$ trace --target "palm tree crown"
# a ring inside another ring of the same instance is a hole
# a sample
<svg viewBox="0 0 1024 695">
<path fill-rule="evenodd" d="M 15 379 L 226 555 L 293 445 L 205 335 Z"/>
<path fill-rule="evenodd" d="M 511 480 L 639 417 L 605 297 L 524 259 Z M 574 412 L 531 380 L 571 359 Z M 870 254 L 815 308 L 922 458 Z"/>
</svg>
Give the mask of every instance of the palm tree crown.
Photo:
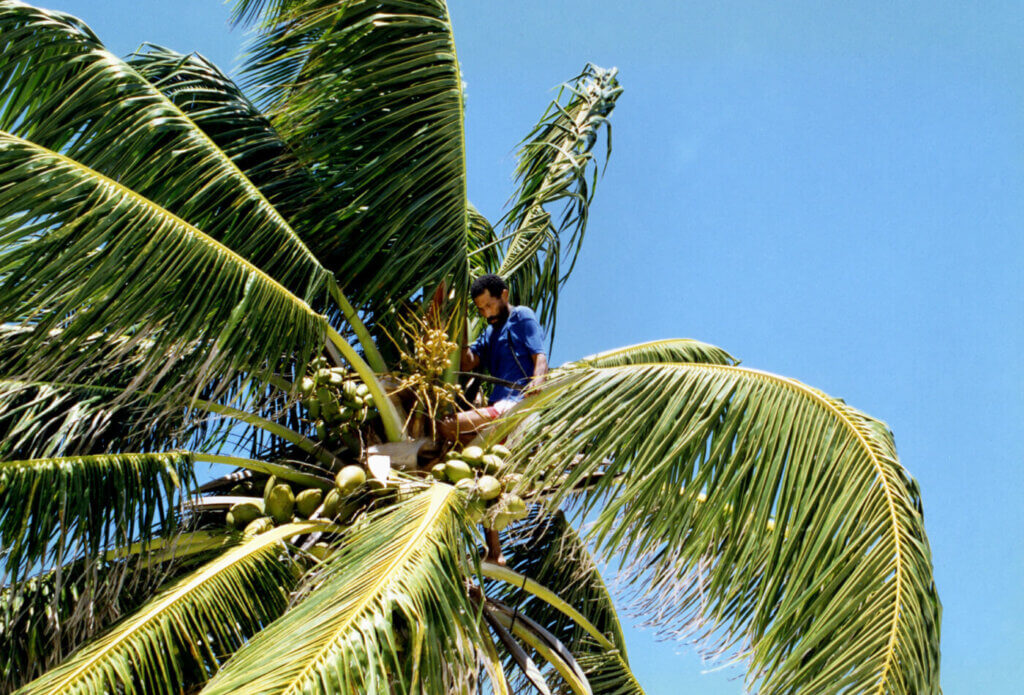
<svg viewBox="0 0 1024 695">
<path fill-rule="evenodd" d="M 0 622 L 0 688 L 21 693 L 406 693 L 491 692 L 641 693 L 599 563 L 615 558 L 637 607 L 666 630 L 696 634 L 746 660 L 749 684 L 766 693 L 938 693 L 940 613 L 917 485 L 900 465 L 889 428 L 841 401 L 791 379 L 747 368 L 721 349 L 692 340 L 664 340 L 613 350 L 565 365 L 473 447 L 427 444 L 436 418 L 469 406 L 475 387 L 452 366 L 460 348 L 483 328 L 469 313 L 469 280 L 485 272 L 500 273 L 553 337 L 559 296 L 581 249 L 609 120 L 621 90 L 616 71 L 589 65 L 567 83 L 519 147 L 515 189 L 505 216 L 492 225 L 467 199 L 461 78 L 446 4 L 441 0 L 235 0 L 235 21 L 257 27 L 241 87 L 201 57 L 150 45 L 122 61 L 78 19 L 11 0 L 0 0 L 0 523 L 4 601 Z M 479 560 L 480 526 L 502 531 L 508 567 Z M 229 468 L 201 485 L 194 471 L 201 461 Z M 591 520 L 582 535 L 570 521 Z"/>
</svg>

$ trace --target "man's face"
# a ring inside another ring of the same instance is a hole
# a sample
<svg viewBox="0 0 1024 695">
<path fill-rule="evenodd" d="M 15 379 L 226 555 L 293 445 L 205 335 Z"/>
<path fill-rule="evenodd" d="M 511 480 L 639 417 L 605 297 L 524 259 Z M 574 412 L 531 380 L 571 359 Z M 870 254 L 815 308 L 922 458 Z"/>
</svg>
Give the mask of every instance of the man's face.
<svg viewBox="0 0 1024 695">
<path fill-rule="evenodd" d="M 507 319 L 509 314 L 508 290 L 504 289 L 499 297 L 493 296 L 488 289 L 484 291 L 473 300 L 478 310 L 479 314 L 491 324 L 494 325 L 501 323 Z"/>
</svg>

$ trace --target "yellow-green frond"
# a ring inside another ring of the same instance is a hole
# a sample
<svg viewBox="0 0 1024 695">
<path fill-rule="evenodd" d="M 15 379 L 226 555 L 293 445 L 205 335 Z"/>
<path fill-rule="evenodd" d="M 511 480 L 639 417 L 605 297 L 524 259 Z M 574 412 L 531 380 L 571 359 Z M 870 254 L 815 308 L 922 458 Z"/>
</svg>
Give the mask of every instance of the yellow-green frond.
<svg viewBox="0 0 1024 695">
<path fill-rule="evenodd" d="M 762 693 L 835 692 L 906 693 L 938 690 L 939 601 L 936 593 L 917 486 L 898 462 L 892 437 L 885 425 L 822 393 L 790 379 L 726 364 L 646 364 L 565 371 L 519 411 L 521 428 L 515 448 L 528 483 L 541 474 L 567 477 L 548 503 L 553 506 L 568 495 L 574 483 L 598 471 L 606 473 L 579 496 L 581 513 L 597 514 L 590 535 L 606 558 L 622 552 L 639 600 L 660 624 L 675 631 L 706 624 L 727 646 L 745 650 L 749 658 L 749 679 Z"/>
<path fill-rule="evenodd" d="M 209 695 L 217 693 L 352 693 L 363 692 L 424 693 L 447 692 L 467 673 L 476 673 L 475 645 L 480 641 L 475 611 L 469 600 L 464 580 L 470 570 L 468 555 L 476 547 L 465 526 L 463 504 L 456 489 L 437 483 L 356 526 L 340 542 L 340 550 L 332 556 L 323 574 L 312 578 L 307 595 L 284 616 L 239 650 L 202 692 Z"/>
</svg>

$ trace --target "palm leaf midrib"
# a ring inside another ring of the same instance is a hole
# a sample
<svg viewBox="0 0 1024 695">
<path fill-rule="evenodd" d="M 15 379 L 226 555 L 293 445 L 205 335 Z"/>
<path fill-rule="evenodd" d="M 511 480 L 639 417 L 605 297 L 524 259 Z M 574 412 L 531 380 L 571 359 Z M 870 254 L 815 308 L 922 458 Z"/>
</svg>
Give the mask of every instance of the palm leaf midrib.
<svg viewBox="0 0 1024 695">
<path fill-rule="evenodd" d="M 433 485 L 429 490 L 430 500 L 429 506 L 415 531 L 394 555 L 385 568 L 380 571 L 376 580 L 363 592 L 357 604 L 348 611 L 349 615 L 338 626 L 330 640 L 326 640 L 323 647 L 316 657 L 309 659 L 307 664 L 283 691 L 283 695 L 291 695 L 297 692 L 306 675 L 318 668 L 323 656 L 340 635 L 344 634 L 350 626 L 383 590 L 391 581 L 391 575 L 407 558 L 408 553 L 419 545 L 433 527 L 437 516 L 447 508 L 454 493 L 454 489 L 447 486 Z"/>
<path fill-rule="evenodd" d="M 900 525 L 892 488 L 888 482 L 884 467 L 875 450 L 858 426 L 830 399 L 825 397 L 821 392 L 795 380 L 768 372 L 744 367 L 724 365 L 685 365 L 689 369 L 717 372 L 740 372 L 753 375 L 761 380 L 773 383 L 804 396 L 829 412 L 853 435 L 867 455 L 875 471 L 875 479 L 885 496 L 890 522 L 889 527 L 895 555 L 893 560 L 894 576 L 894 602 L 884 663 L 879 678 L 878 692 L 883 692 L 892 664 L 897 658 L 895 646 L 898 637 L 903 598 L 903 541 L 899 531 Z"/>
<path fill-rule="evenodd" d="M 156 216 L 165 218 L 198 242 L 205 245 L 226 257 L 232 262 L 242 267 L 247 273 L 254 275 L 312 316 L 326 323 L 321 315 L 316 312 L 304 301 L 290 291 L 261 269 L 222 243 L 218 241 L 167 209 L 98 171 L 86 166 L 67 156 L 5 131 L 0 131 L 0 140 L 10 139 L 37 151 L 43 156 L 52 158 L 70 170 L 79 172 L 88 178 L 95 179 L 99 186 L 113 189 L 124 197 L 149 210 Z"/>
</svg>

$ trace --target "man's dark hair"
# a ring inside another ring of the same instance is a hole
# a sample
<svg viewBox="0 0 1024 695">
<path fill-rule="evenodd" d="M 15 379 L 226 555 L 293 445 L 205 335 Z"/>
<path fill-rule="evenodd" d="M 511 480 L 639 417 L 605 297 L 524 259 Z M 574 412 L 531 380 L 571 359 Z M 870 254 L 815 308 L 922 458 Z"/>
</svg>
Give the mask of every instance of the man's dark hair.
<svg viewBox="0 0 1024 695">
<path fill-rule="evenodd" d="M 485 290 L 489 292 L 491 296 L 497 298 L 501 296 L 503 290 L 509 289 L 504 280 L 499 275 L 493 274 L 487 274 L 477 278 L 471 285 L 470 290 L 471 298 L 474 299 L 483 293 Z"/>
</svg>

